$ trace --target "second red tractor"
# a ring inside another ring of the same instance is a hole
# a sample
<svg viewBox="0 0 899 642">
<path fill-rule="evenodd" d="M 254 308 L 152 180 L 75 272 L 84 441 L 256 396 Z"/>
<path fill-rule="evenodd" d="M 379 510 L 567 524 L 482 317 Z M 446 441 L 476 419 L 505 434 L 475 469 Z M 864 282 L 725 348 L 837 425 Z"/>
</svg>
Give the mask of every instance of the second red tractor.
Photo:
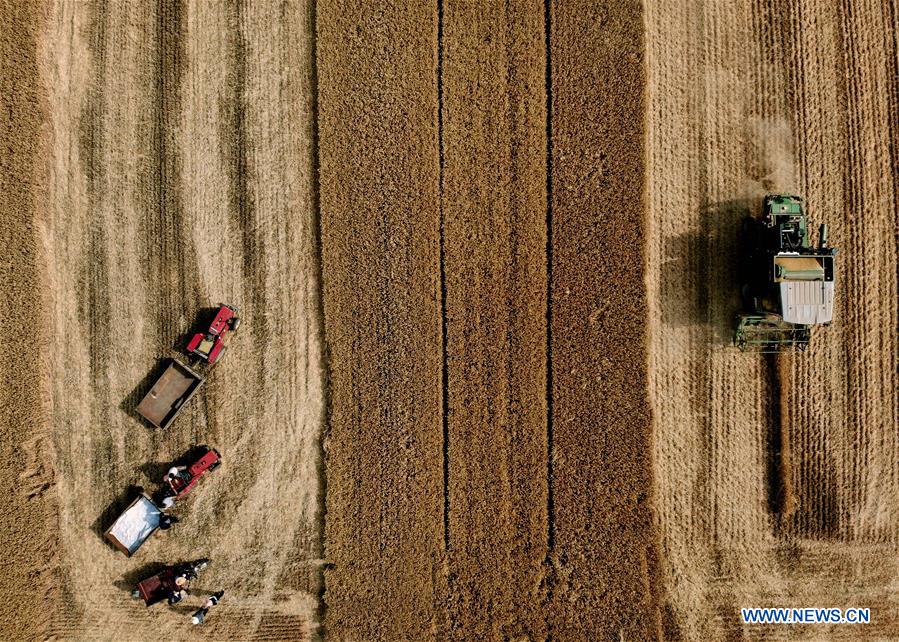
<svg viewBox="0 0 899 642">
<path fill-rule="evenodd" d="M 211 365 L 221 358 L 225 351 L 223 338 L 229 330 L 234 331 L 240 326 L 240 320 L 238 308 L 222 303 L 211 324 L 206 332 L 196 333 L 187 345 L 187 352 L 206 361 Z"/>
</svg>

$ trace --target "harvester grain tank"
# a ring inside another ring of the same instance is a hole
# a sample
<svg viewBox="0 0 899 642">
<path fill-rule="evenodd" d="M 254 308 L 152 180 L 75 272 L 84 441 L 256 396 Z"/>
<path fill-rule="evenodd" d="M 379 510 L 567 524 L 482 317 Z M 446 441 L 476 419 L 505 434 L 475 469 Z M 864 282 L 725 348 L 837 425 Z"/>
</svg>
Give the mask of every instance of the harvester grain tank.
<svg viewBox="0 0 899 642">
<path fill-rule="evenodd" d="M 746 253 L 742 266 L 744 312 L 738 315 L 734 339 L 735 344 L 743 350 L 770 352 L 793 348 L 804 350 L 810 342 L 812 326 L 829 324 L 832 320 L 835 290 L 835 249 L 827 246 L 827 225 L 820 225 L 818 247 L 810 245 L 809 226 L 800 197 L 792 195 L 769 195 L 764 198 L 762 218 L 748 218 L 744 223 L 742 240 Z"/>
</svg>

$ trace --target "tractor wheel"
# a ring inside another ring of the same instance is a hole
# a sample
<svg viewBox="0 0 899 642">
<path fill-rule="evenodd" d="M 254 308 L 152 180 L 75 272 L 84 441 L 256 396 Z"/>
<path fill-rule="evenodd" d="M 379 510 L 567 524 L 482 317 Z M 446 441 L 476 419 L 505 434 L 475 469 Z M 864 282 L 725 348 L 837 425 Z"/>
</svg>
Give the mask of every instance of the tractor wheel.
<svg viewBox="0 0 899 642">
<path fill-rule="evenodd" d="M 221 460 L 218 460 L 209 466 L 208 469 L 210 471 L 217 469 L 221 464 Z"/>
</svg>

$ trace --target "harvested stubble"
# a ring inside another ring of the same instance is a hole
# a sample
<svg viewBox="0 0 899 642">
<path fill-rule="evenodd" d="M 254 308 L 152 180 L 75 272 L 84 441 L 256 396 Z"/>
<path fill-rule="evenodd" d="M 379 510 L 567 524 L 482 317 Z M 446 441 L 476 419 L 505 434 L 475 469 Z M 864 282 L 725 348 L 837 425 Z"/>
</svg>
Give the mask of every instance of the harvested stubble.
<svg viewBox="0 0 899 642">
<path fill-rule="evenodd" d="M 158 564 L 207 556 L 213 560 L 200 586 L 227 588 L 226 598 L 207 623 L 191 632 L 201 639 L 297 639 L 315 632 L 321 563 L 320 532 L 319 439 L 324 420 L 321 323 L 315 210 L 311 4 L 139 2 L 51 3 L 43 48 L 52 139 L 47 230 L 50 318 L 55 339 L 51 363 L 53 403 L 51 419 L 58 477 L 62 603 L 53 610 L 51 636 L 71 640 L 144 639 L 182 635 L 190 610 L 148 609 L 130 598 L 129 590 Z M 228 339 L 228 353 L 209 375 L 205 385 L 168 431 L 152 430 L 132 412 L 162 360 L 182 352 L 186 335 L 205 319 L 199 311 L 224 301 L 239 305 L 244 325 Z M 181 521 L 170 531 L 155 535 L 129 560 L 103 542 L 102 533 L 121 509 L 129 483 L 156 489 L 164 466 L 200 442 L 220 449 L 224 462 L 176 509 Z"/>
<path fill-rule="evenodd" d="M 668 602 L 667 636 L 684 639 L 831 637 L 895 637 L 899 607 L 890 570 L 898 565 L 899 519 L 897 376 L 897 179 L 899 175 L 899 75 L 896 44 L 897 13 L 895 2 L 805 0 L 749 3 L 647 3 L 649 91 L 649 268 L 651 360 L 657 488 Z M 777 360 L 737 353 L 729 345 L 733 314 L 739 306 L 739 286 L 734 277 L 740 219 L 759 210 L 762 194 L 769 191 L 794 191 L 804 196 L 810 218 L 829 225 L 831 242 L 838 247 L 836 320 L 829 328 L 815 330 L 807 353 Z M 872 624 L 865 627 L 742 627 L 740 606 L 805 606 L 811 604 L 872 607 Z M 789 495 L 778 497 L 778 475 L 786 474 Z M 777 452 L 782 432 L 789 445 L 781 460 Z"/>
</svg>

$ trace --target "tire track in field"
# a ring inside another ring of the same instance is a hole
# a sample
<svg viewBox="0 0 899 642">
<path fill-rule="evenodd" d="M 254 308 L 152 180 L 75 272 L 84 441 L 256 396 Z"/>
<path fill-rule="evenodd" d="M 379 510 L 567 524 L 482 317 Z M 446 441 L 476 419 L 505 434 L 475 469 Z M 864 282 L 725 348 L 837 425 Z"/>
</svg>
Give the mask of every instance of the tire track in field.
<svg viewBox="0 0 899 642">
<path fill-rule="evenodd" d="M 110 261 L 108 228 L 101 219 L 88 221 L 86 237 L 87 250 L 80 268 L 79 316 L 87 321 L 90 361 L 89 368 L 92 388 L 101 392 L 91 410 L 93 423 L 99 428 L 101 447 L 94 450 L 92 467 L 99 472 L 99 482 L 107 486 L 115 477 L 120 461 L 120 453 L 114 452 L 113 440 L 109 428 L 109 412 L 111 399 L 109 393 L 109 354 L 107 348 L 110 344 L 109 322 L 112 313 L 109 297 L 110 284 L 109 279 Z M 104 206 L 103 197 L 106 179 L 103 166 L 104 156 L 104 116 L 106 112 L 104 87 L 107 50 L 106 2 L 98 1 L 90 4 L 91 23 L 90 30 L 90 43 L 92 59 L 96 61 L 96 80 L 89 90 L 88 100 L 80 128 L 82 134 L 81 151 L 85 159 L 85 169 L 87 180 L 87 196 L 90 209 L 97 210 Z"/>
</svg>

